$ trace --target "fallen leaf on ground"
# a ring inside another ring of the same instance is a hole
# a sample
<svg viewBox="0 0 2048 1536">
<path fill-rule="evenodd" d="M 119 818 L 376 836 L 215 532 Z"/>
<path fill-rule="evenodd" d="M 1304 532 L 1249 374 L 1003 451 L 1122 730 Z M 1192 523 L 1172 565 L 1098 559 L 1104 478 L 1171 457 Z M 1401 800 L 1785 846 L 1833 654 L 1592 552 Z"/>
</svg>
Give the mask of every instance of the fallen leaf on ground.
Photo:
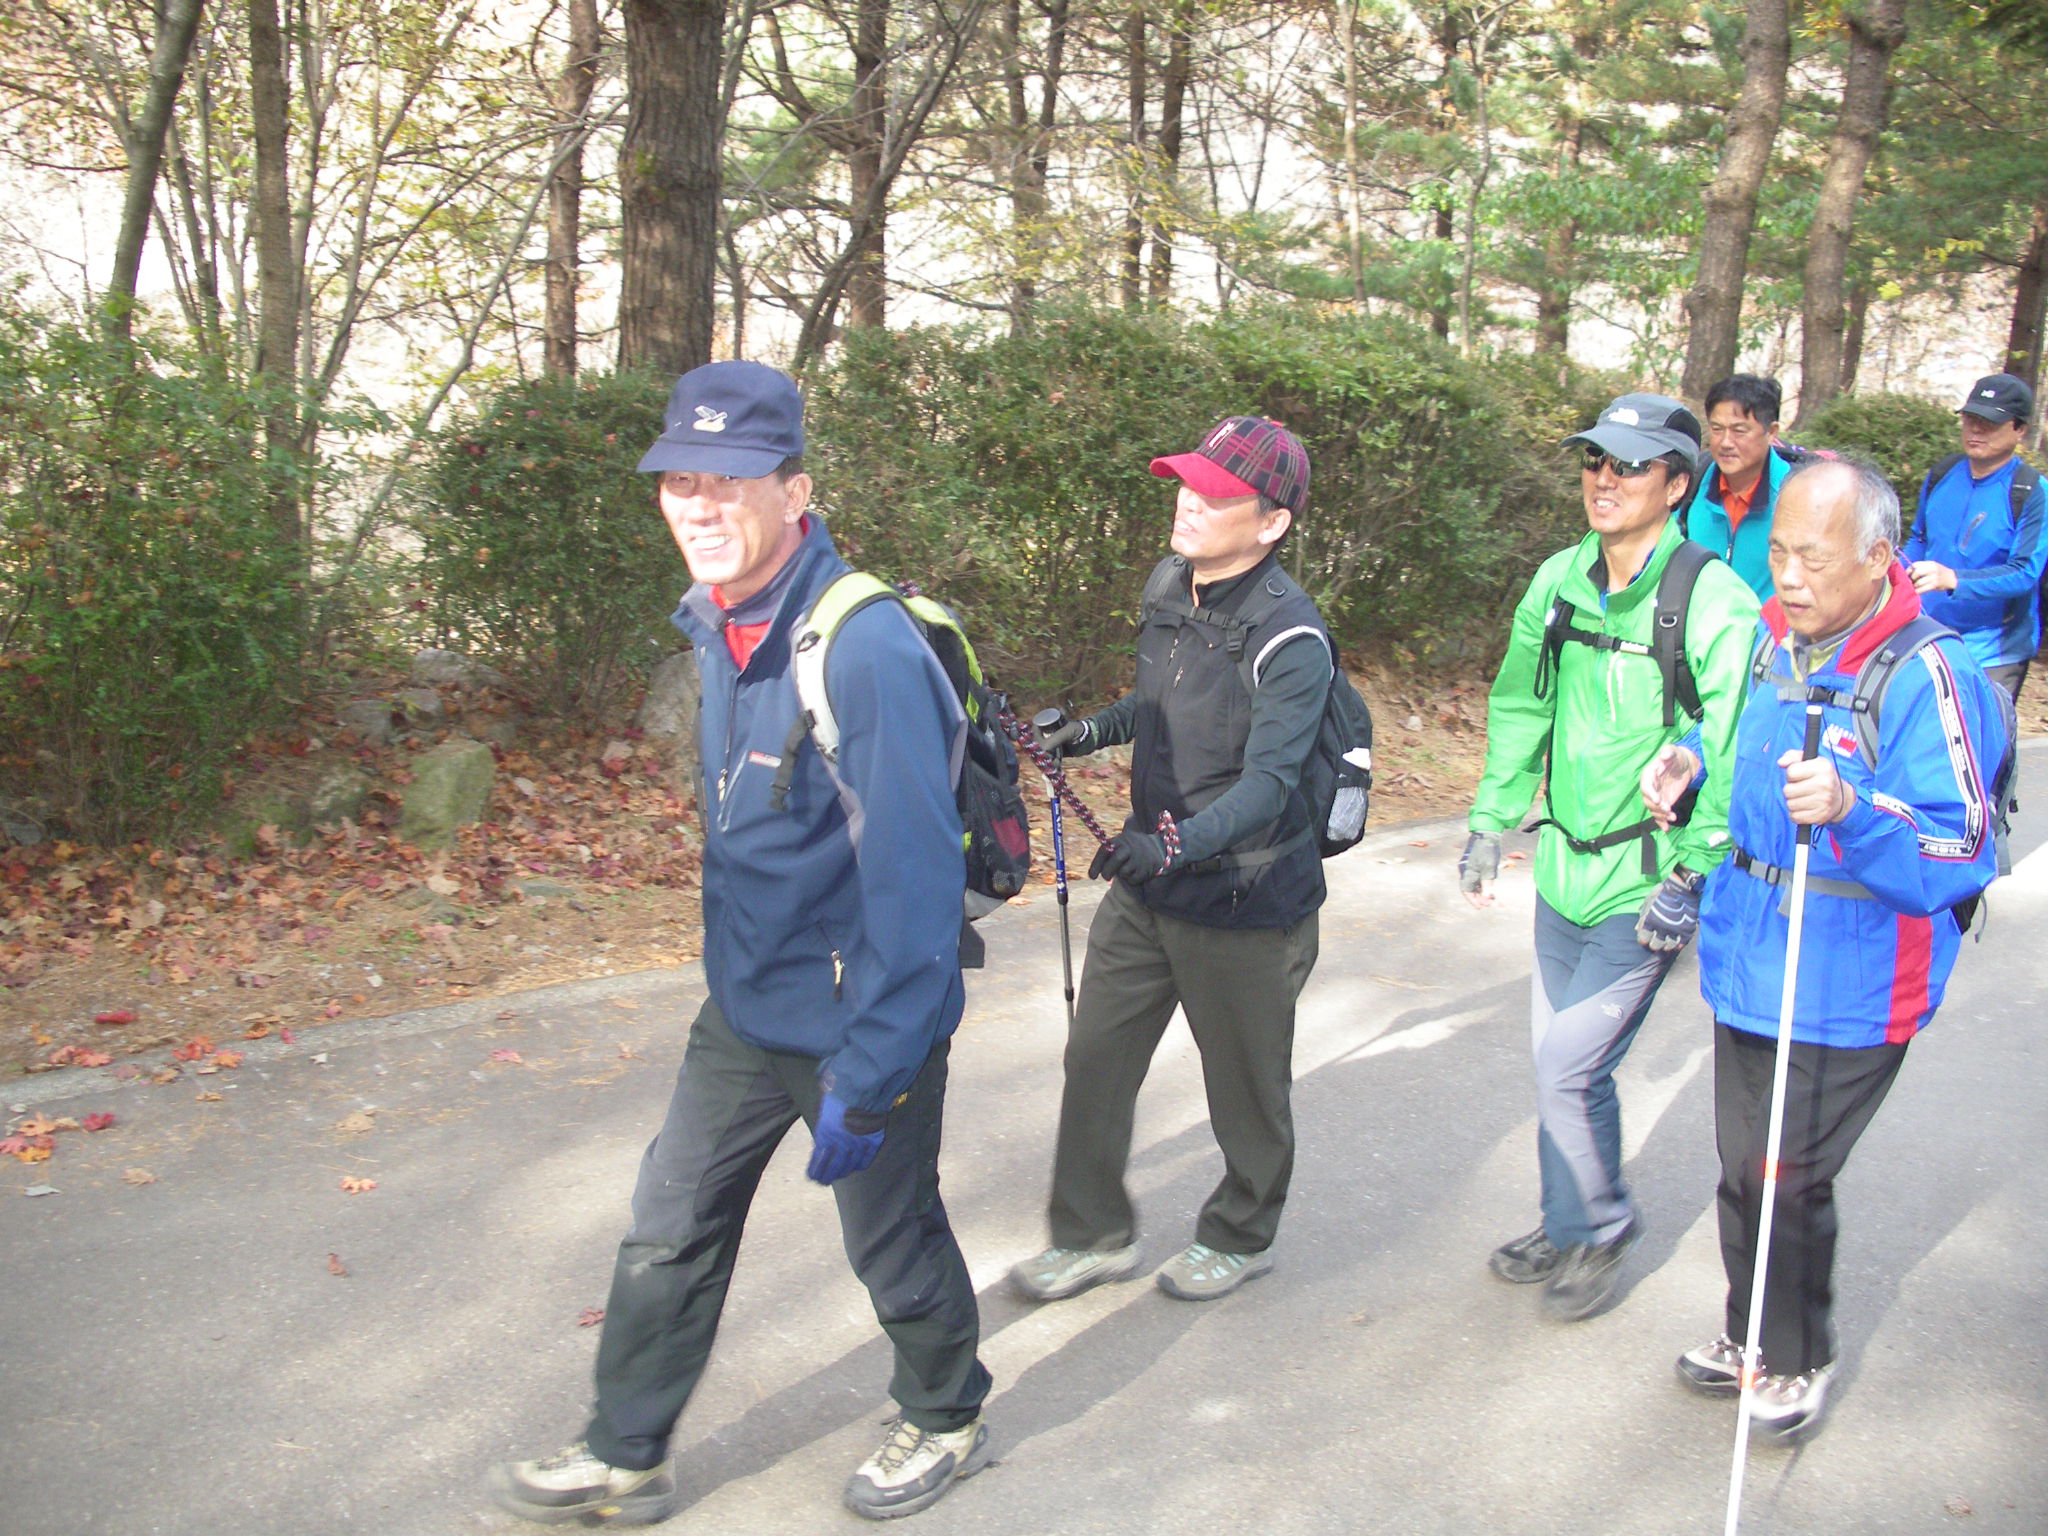
<svg viewBox="0 0 2048 1536">
<path fill-rule="evenodd" d="M 58 1193 L 57 1188 L 45 1184 L 25 1187 L 23 1193 L 25 1197 L 34 1198 L 48 1196 Z"/>
<path fill-rule="evenodd" d="M 1958 1495 L 1949 1497 L 1944 1503 L 1944 1509 L 1947 1514 L 1956 1517 L 1970 1516 L 1974 1513 L 1973 1507 L 1967 1499 Z"/>
<path fill-rule="evenodd" d="M 150 1171 L 139 1167 L 126 1169 L 122 1176 L 123 1182 L 138 1187 L 149 1185 L 157 1182 L 157 1177 Z"/>
<path fill-rule="evenodd" d="M 578 1320 L 578 1327 L 589 1327 L 601 1324 L 605 1317 L 605 1309 L 601 1307 L 587 1306 L 579 1313 Z"/>
<path fill-rule="evenodd" d="M 340 1277 L 346 1277 L 349 1273 L 348 1268 L 335 1252 L 330 1252 L 327 1257 L 328 1261 L 327 1267 L 330 1274 Z"/>
<path fill-rule="evenodd" d="M 344 1175 L 340 1181 L 340 1187 L 343 1193 L 354 1194 L 375 1190 L 378 1186 L 376 1180 Z"/>
<path fill-rule="evenodd" d="M 336 1124 L 335 1130 L 347 1134 L 363 1134 L 375 1128 L 371 1112 L 358 1110 L 346 1116 Z"/>
<path fill-rule="evenodd" d="M 515 1064 L 523 1064 L 523 1056 L 516 1050 L 505 1048 L 492 1050 L 490 1060 Z"/>
<path fill-rule="evenodd" d="M 14 1128 L 17 1134 L 32 1137 L 46 1136 L 57 1128 L 56 1123 L 38 1114 L 31 1115 L 17 1123 Z"/>
<path fill-rule="evenodd" d="M 173 1058 L 182 1061 L 196 1061 L 206 1056 L 213 1051 L 213 1044 L 209 1038 L 204 1036 L 195 1036 L 173 1051 Z"/>
<path fill-rule="evenodd" d="M 84 1116 L 81 1122 L 81 1128 L 87 1132 L 96 1132 L 113 1126 L 116 1122 L 116 1116 L 111 1112 L 96 1112 Z"/>
<path fill-rule="evenodd" d="M 209 1090 L 196 1095 L 196 1102 L 224 1102 L 224 1096 L 218 1092 Z"/>
<path fill-rule="evenodd" d="M 94 1022 L 100 1025 L 129 1025 L 136 1021 L 136 1014 L 130 1010 L 123 1009 L 102 1012 L 95 1015 Z"/>
<path fill-rule="evenodd" d="M 296 1038 L 294 1032 L 288 1028 L 284 1028 L 279 1031 L 279 1038 L 281 1042 L 288 1045 L 295 1043 Z"/>
<path fill-rule="evenodd" d="M 220 1068 L 231 1069 L 238 1067 L 243 1063 L 244 1057 L 242 1053 L 235 1051 L 230 1050 L 216 1052 L 211 1058 L 210 1064 Z"/>
<path fill-rule="evenodd" d="M 29 1137 L 17 1135 L 0 1140 L 0 1152 L 15 1157 L 23 1163 L 31 1164 L 47 1160 L 52 1153 L 48 1137 Z"/>
<path fill-rule="evenodd" d="M 182 1075 L 180 1069 L 172 1065 L 167 1065 L 151 1075 L 151 1081 L 158 1085 L 165 1085 L 175 1081 Z"/>
<path fill-rule="evenodd" d="M 614 997 L 608 1000 L 610 1005 L 616 1008 L 627 1010 L 636 1010 L 640 1006 L 635 1000 L 619 997 Z"/>
</svg>

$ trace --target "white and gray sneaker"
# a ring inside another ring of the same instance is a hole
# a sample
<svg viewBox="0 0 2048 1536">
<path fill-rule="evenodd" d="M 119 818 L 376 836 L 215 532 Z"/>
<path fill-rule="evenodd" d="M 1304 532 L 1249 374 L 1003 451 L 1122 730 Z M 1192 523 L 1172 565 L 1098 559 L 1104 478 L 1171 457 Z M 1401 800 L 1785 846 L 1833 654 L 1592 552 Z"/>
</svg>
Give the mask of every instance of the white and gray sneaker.
<svg viewBox="0 0 2048 1536">
<path fill-rule="evenodd" d="M 1676 1370 L 1680 1381 L 1693 1390 L 1707 1396 L 1726 1397 L 1739 1394 L 1742 1368 L 1742 1348 L 1723 1333 L 1709 1342 L 1685 1351 L 1676 1361 Z"/>
<path fill-rule="evenodd" d="M 1010 1275 L 1013 1285 L 1026 1298 L 1040 1302 L 1066 1299 L 1098 1285 L 1128 1280 L 1139 1268 L 1139 1247 L 1135 1245 L 1105 1250 L 1051 1248 L 1013 1266 Z"/>
<path fill-rule="evenodd" d="M 1775 1375 L 1759 1378 L 1752 1392 L 1751 1413 L 1752 1427 L 1761 1438 L 1778 1443 L 1792 1443 L 1816 1431 L 1825 1411 L 1828 1389 L 1834 1367 L 1832 1363 L 1797 1375 Z"/>
<path fill-rule="evenodd" d="M 979 1417 L 954 1432 L 925 1431 L 903 1419 L 894 1420 L 881 1447 L 860 1466 L 845 1488 L 844 1502 L 851 1511 L 870 1519 L 889 1519 L 915 1514 L 939 1500 L 955 1482 L 973 1475 L 989 1463 L 987 1430 Z"/>
<path fill-rule="evenodd" d="M 1197 1242 L 1173 1257 L 1155 1273 L 1156 1284 L 1169 1294 L 1183 1300 L 1206 1301 L 1226 1296 L 1250 1280 L 1271 1271 L 1274 1261 L 1268 1252 L 1245 1254 L 1223 1252 Z"/>
<path fill-rule="evenodd" d="M 637 1470 L 616 1467 L 600 1460 L 581 1441 L 547 1458 L 496 1464 L 486 1478 L 487 1491 L 502 1509 L 534 1523 L 634 1526 L 657 1524 L 675 1514 L 681 1500 L 666 1466 Z"/>
</svg>

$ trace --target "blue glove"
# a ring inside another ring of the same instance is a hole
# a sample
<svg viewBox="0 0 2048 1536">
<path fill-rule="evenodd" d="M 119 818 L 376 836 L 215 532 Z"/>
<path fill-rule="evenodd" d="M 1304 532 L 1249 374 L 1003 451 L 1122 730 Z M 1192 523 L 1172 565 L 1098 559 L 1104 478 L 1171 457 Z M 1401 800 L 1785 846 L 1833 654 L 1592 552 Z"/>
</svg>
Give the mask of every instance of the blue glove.
<svg viewBox="0 0 2048 1536">
<path fill-rule="evenodd" d="M 1667 952 L 1681 950 L 1697 931 L 1703 877 L 1679 865 L 1651 894 L 1641 910 L 1635 932 L 1639 943 L 1653 952 Z"/>
<path fill-rule="evenodd" d="M 1167 872 L 1175 866 L 1164 839 L 1157 834 L 1128 828 L 1099 848 L 1090 866 L 1089 878 L 1118 880 L 1135 886 Z"/>
<path fill-rule="evenodd" d="M 828 1092 L 823 1098 L 814 1132 L 814 1149 L 807 1168 L 808 1178 L 826 1186 L 869 1167 L 884 1141 L 884 1116 L 851 1109 L 835 1094 Z"/>
</svg>

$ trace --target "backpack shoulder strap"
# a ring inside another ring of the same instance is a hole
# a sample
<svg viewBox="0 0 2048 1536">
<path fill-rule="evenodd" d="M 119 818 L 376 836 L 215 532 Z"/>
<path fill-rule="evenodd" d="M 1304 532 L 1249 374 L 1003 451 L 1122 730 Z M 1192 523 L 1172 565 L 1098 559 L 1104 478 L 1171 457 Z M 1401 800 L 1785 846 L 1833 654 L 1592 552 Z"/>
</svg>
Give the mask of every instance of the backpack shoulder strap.
<svg viewBox="0 0 2048 1536">
<path fill-rule="evenodd" d="M 1709 549 L 1688 539 L 1680 542 L 1672 552 L 1661 575 L 1655 601 L 1652 648 L 1662 679 L 1664 692 L 1663 725 L 1674 726 L 1678 710 L 1696 720 L 1704 714 L 1697 684 L 1685 652 L 1689 607 L 1700 572 L 1710 562 L 1719 558 Z"/>
<path fill-rule="evenodd" d="M 2016 460 L 2013 476 L 2009 487 L 2012 517 L 2017 525 L 2025 507 L 2040 483 L 2039 472 L 2023 460 Z"/>
<path fill-rule="evenodd" d="M 1919 505 L 1923 506 L 1932 489 L 1958 464 L 1962 462 L 1966 456 L 1960 452 L 1953 452 L 1942 459 L 1926 474 L 1921 488 Z M 1915 523 L 1917 527 L 1919 512 L 1916 506 Z"/>
<path fill-rule="evenodd" d="M 1184 615 L 1192 612 L 1189 567 L 1185 557 L 1170 554 L 1158 563 L 1148 577 L 1141 598 L 1140 624 L 1147 622 L 1155 612 L 1166 611 Z"/>
<path fill-rule="evenodd" d="M 794 629 L 791 639 L 791 672 L 800 707 L 784 744 L 768 800 L 772 809 L 783 811 L 804 739 L 811 738 L 836 782 L 840 733 L 826 686 L 826 666 L 832 641 L 844 623 L 856 613 L 878 601 L 904 601 L 894 587 L 870 573 L 850 571 L 838 577 L 824 589 Z"/>
<path fill-rule="evenodd" d="M 1953 637 L 1957 632 L 1924 613 L 1909 621 L 1875 651 L 1860 670 L 1849 706 L 1862 718 L 1857 731 L 1858 750 L 1867 768 L 1875 769 L 1881 745 L 1883 704 L 1891 682 L 1900 666 L 1928 645 L 1944 637 Z"/>
</svg>

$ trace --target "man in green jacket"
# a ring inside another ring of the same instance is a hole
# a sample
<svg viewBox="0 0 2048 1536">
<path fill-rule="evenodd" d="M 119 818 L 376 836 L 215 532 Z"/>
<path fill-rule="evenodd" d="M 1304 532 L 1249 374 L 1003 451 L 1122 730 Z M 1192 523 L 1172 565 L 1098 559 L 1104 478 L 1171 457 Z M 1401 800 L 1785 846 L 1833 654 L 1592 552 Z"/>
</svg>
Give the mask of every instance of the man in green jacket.
<svg viewBox="0 0 2048 1536">
<path fill-rule="evenodd" d="M 1756 597 L 1725 563 L 1684 542 L 1673 514 L 1694 485 L 1701 434 L 1698 420 L 1678 401 L 1649 393 L 1615 399 L 1593 427 L 1564 441 L 1583 445 L 1582 490 L 1590 533 L 1542 565 L 1516 610 L 1509 649 L 1490 694 L 1486 761 L 1460 866 L 1460 888 L 1474 907 L 1493 905 L 1502 831 L 1518 824 L 1546 783 L 1544 829 L 1537 852 L 1532 1041 L 1538 1093 L 1542 1223 L 1492 1254 L 1494 1273 L 1514 1283 L 1544 1283 L 1544 1310 L 1567 1322 L 1589 1316 L 1606 1301 L 1642 1228 L 1622 1174 L 1620 1111 L 1613 1076 L 1671 965 L 1697 928 L 1699 887 L 1726 852 L 1730 761 L 1758 616 Z M 1637 783 L 1641 769 L 1698 721 L 1707 769 L 1688 820 L 1665 831 L 1644 818 Z"/>
</svg>

